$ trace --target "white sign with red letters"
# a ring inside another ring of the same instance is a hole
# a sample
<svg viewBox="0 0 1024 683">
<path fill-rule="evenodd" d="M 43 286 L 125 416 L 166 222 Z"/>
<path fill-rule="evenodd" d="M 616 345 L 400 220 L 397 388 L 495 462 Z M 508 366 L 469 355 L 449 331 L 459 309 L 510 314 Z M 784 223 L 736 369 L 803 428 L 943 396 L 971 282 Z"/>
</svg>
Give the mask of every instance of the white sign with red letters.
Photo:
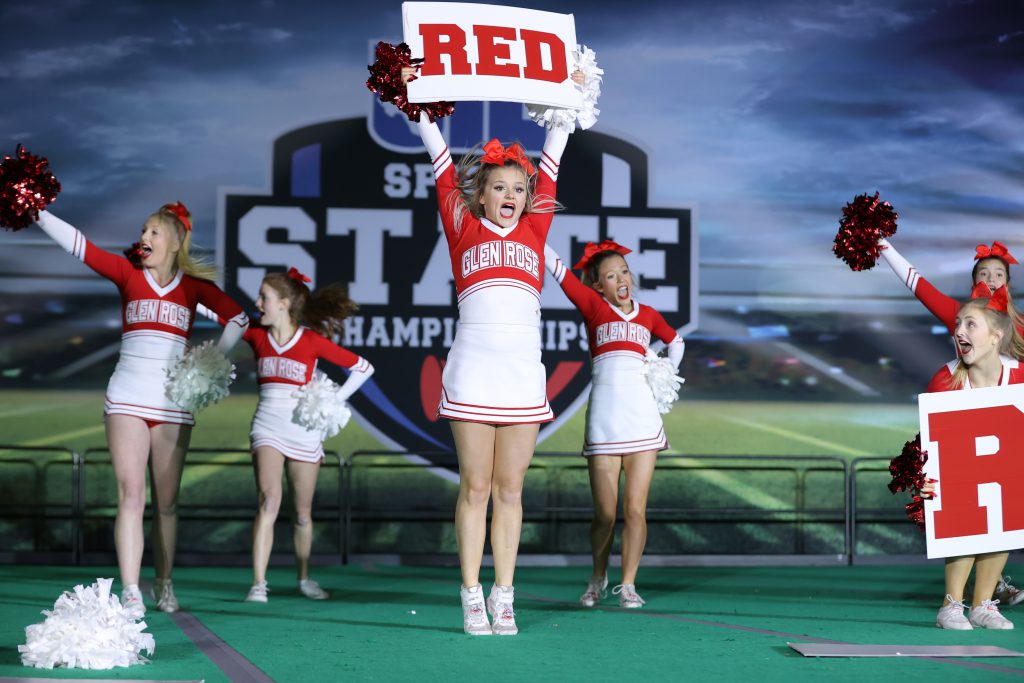
<svg viewBox="0 0 1024 683">
<path fill-rule="evenodd" d="M 928 558 L 949 557 L 1013 550 L 1024 547 L 1024 384 L 988 388 L 920 394 L 919 401 L 921 443 L 928 456 L 924 469 L 927 476 L 938 480 L 937 497 L 924 503 Z"/>
<path fill-rule="evenodd" d="M 435 2 L 404 2 L 403 7 L 404 38 L 414 57 L 425 59 L 416 79 L 408 85 L 409 100 L 413 102 L 457 101 L 465 100 L 521 102 L 555 107 L 579 109 L 582 105 L 582 95 L 569 78 L 574 69 L 572 54 L 576 47 L 574 15 L 484 4 Z"/>
</svg>

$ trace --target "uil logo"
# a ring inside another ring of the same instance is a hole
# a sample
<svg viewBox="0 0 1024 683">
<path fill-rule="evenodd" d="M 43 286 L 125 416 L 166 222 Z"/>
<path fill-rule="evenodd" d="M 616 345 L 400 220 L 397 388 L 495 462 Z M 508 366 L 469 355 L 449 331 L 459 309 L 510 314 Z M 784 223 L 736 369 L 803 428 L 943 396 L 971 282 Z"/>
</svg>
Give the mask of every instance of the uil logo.
<svg viewBox="0 0 1024 683">
<path fill-rule="evenodd" d="M 272 184 L 269 193 L 222 190 L 219 243 L 228 292 L 242 302 L 254 302 L 264 273 L 293 266 L 314 277 L 314 285 L 343 282 L 360 306 L 360 313 L 347 321 L 341 344 L 373 362 L 377 372 L 351 400 L 360 422 L 388 446 L 413 452 L 452 449 L 450 427 L 436 417 L 442 368 L 455 334 L 457 311 L 450 257 L 439 222 L 431 162 L 404 114 L 369 97 L 370 116 L 314 124 L 282 135 L 273 143 Z M 696 327 L 696 232 L 689 209 L 648 206 L 648 158 L 638 146 L 598 131 L 572 135 L 560 166 L 558 199 L 567 209 L 556 215 L 547 241 L 570 264 L 581 255 L 584 243 L 610 238 L 632 249 L 630 266 L 640 277 L 639 299 L 660 311 L 671 325 L 684 332 Z M 590 377 L 585 330 L 578 314 L 555 283 L 547 276 L 542 299 L 542 338 L 548 395 L 557 420 L 541 427 L 542 441 L 585 403 Z M 526 119 L 521 104 L 460 102 L 454 115 L 440 123 L 455 156 L 496 135 L 504 141 L 518 140 L 537 157 L 545 131 Z M 341 371 L 324 368 L 338 380 Z"/>
</svg>

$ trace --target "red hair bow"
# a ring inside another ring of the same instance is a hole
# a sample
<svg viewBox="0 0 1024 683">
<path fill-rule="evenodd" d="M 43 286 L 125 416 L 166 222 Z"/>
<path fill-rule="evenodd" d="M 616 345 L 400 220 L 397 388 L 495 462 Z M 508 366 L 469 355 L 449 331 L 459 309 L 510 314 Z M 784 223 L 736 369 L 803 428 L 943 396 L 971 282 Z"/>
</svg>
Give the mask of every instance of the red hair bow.
<svg viewBox="0 0 1024 683">
<path fill-rule="evenodd" d="M 586 270 L 589 266 L 593 258 L 598 254 L 605 251 L 612 251 L 624 256 L 625 255 L 631 253 L 631 250 L 611 240 L 606 239 L 600 243 L 589 242 L 585 247 L 583 256 L 573 268 L 577 270 Z"/>
<path fill-rule="evenodd" d="M 512 160 L 516 162 L 525 169 L 528 175 L 534 175 L 535 169 L 518 143 L 513 143 L 507 148 L 503 147 L 500 141 L 496 137 L 483 146 L 483 154 L 481 162 L 485 164 L 504 166 L 507 160 Z"/>
<path fill-rule="evenodd" d="M 179 201 L 172 205 L 171 204 L 167 205 L 168 210 L 174 214 L 183 225 L 187 232 L 191 232 L 192 226 L 189 216 L 189 212 L 185 205 Z"/>
<path fill-rule="evenodd" d="M 1009 265 L 1020 263 L 1011 255 L 1006 246 L 998 241 L 994 241 L 991 247 L 981 244 L 976 247 L 976 251 L 975 260 L 979 260 L 987 258 L 997 258 L 1002 260 Z"/>
<path fill-rule="evenodd" d="M 301 285 L 309 283 L 312 281 L 311 278 L 303 274 L 294 267 L 291 267 L 287 273 L 287 277 L 294 280 Z"/>
<path fill-rule="evenodd" d="M 993 292 L 987 284 L 983 282 L 978 282 L 972 291 L 970 299 L 989 298 L 986 308 L 1005 313 L 1008 311 L 1008 292 L 1005 286 L 1001 286 Z"/>
</svg>

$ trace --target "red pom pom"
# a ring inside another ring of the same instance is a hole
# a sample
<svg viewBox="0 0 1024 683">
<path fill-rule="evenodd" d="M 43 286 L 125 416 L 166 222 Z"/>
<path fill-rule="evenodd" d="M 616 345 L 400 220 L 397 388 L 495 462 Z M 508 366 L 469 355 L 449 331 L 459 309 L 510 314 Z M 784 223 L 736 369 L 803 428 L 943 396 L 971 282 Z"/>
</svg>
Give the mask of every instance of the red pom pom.
<svg viewBox="0 0 1024 683">
<path fill-rule="evenodd" d="M 846 262 L 853 271 L 867 270 L 874 266 L 881 254 L 881 248 L 878 244 L 880 239 L 889 237 L 895 234 L 897 228 L 896 221 L 898 217 L 891 204 L 879 200 L 877 191 L 873 198 L 866 195 L 859 195 L 843 209 L 843 217 L 839 220 L 840 228 L 835 238 L 833 250 L 837 257 Z"/>
<path fill-rule="evenodd" d="M 47 159 L 32 155 L 19 144 L 14 158 L 5 154 L 0 164 L 0 227 L 16 230 L 28 227 L 38 219 L 38 212 L 54 201 L 61 188 L 60 184 L 49 169 Z"/>
<path fill-rule="evenodd" d="M 392 103 L 407 115 L 410 121 L 418 121 L 421 112 L 426 112 L 431 122 L 438 118 L 449 116 L 454 112 L 454 102 L 414 103 L 408 101 L 406 85 L 402 81 L 402 68 L 417 66 L 422 63 L 423 59 L 412 59 L 410 47 L 405 42 L 395 46 L 382 41 L 377 44 L 375 52 L 375 63 L 367 67 L 371 74 L 366 83 L 368 89 L 378 95 L 380 101 Z"/>
<path fill-rule="evenodd" d="M 925 531 L 924 506 L 923 499 L 919 496 L 914 495 L 912 502 L 907 504 L 905 507 L 907 517 L 912 522 L 923 532 Z"/>
<path fill-rule="evenodd" d="M 928 457 L 927 452 L 921 449 L 920 434 L 917 434 L 914 440 L 906 442 L 900 455 L 891 460 L 889 470 L 892 476 L 892 480 L 888 485 L 889 490 L 894 494 L 900 491 L 918 491 L 925 485 L 925 478 L 923 467 Z"/>
<path fill-rule="evenodd" d="M 142 265 L 141 243 L 137 242 L 131 245 L 128 249 L 123 250 L 123 254 L 135 268 L 141 269 Z"/>
</svg>

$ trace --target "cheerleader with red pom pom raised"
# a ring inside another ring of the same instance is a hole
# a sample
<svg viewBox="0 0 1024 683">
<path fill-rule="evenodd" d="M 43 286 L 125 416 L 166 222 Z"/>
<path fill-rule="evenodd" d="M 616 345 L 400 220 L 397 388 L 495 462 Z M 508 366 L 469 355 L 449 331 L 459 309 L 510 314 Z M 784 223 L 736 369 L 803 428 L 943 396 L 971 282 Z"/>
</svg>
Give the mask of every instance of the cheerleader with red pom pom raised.
<svg viewBox="0 0 1024 683">
<path fill-rule="evenodd" d="M 154 595 L 159 609 L 173 612 L 179 607 L 171 582 L 177 531 L 176 501 L 194 419 L 193 411 L 224 395 L 234 369 L 223 354 L 241 338 L 249 323 L 242 309 L 214 284 L 215 269 L 190 255 L 192 216 L 181 202 L 163 205 L 143 222 L 139 242 L 128 257 L 101 250 L 74 227 L 44 209 L 54 200 L 60 185 L 48 170 L 46 161 L 19 149 L 17 157 L 6 157 L 0 167 L 0 219 L 6 228 L 21 229 L 34 222 L 66 251 L 100 275 L 113 282 L 122 296 L 122 333 L 119 359 L 106 391 L 104 414 L 108 444 L 119 491 L 115 538 L 125 606 L 141 615 L 145 608 L 138 585 L 143 549 L 143 516 L 146 500 L 146 472 L 152 472 L 151 490 L 154 507 L 153 541 L 156 572 Z M 228 321 L 216 347 L 208 343 L 188 352 L 196 308 L 201 303 Z"/>
</svg>

